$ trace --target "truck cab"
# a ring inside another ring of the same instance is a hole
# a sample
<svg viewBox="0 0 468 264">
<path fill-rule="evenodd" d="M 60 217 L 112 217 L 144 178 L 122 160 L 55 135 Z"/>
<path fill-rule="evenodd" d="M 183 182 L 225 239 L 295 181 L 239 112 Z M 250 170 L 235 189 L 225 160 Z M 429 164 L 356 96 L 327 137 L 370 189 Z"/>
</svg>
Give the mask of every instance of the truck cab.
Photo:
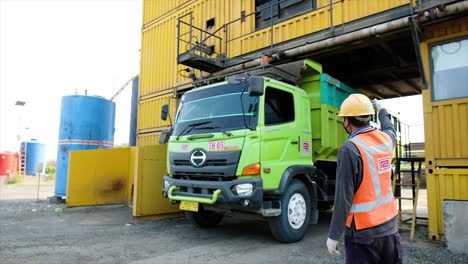
<svg viewBox="0 0 468 264">
<path fill-rule="evenodd" d="M 164 176 L 163 195 L 175 203 L 180 202 L 180 207 L 196 226 L 207 227 L 217 225 L 225 215 L 240 217 L 267 219 L 274 238 L 282 242 L 294 242 L 302 239 L 309 225 L 317 222 L 319 206 L 329 208 L 333 204 L 336 158 L 314 159 L 314 156 L 321 155 L 323 150 L 314 146 L 313 123 L 324 121 L 313 119 L 314 111 L 311 107 L 311 95 L 318 94 L 314 91 L 262 76 L 252 76 L 245 78 L 231 78 L 226 81 L 194 89 L 185 93 L 180 100 L 172 133 L 168 141 L 168 174 Z M 314 161 L 324 165 L 318 168 L 314 165 Z M 320 82 L 320 73 L 313 83 Z M 334 146 L 335 153 L 339 146 Z"/>
</svg>

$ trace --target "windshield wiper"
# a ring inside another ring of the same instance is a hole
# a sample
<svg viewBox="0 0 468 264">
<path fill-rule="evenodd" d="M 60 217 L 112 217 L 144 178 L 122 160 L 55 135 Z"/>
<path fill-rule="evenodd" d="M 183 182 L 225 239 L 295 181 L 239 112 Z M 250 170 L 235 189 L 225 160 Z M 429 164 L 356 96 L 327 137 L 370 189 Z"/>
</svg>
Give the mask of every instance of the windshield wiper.
<svg viewBox="0 0 468 264">
<path fill-rule="evenodd" d="M 200 122 L 191 124 L 186 126 L 176 138 L 176 140 L 179 140 L 180 136 L 182 136 L 182 135 L 190 133 L 191 130 L 195 127 L 206 124 L 213 122 L 214 121 L 207 121 L 203 122 Z"/>
<path fill-rule="evenodd" d="M 219 128 L 221 127 L 213 126 L 207 126 L 203 127 L 200 127 L 192 128 L 196 130 L 208 129 L 210 130 Z M 222 133 L 228 136 L 232 136 L 232 133 L 226 130 L 221 130 Z"/>
</svg>

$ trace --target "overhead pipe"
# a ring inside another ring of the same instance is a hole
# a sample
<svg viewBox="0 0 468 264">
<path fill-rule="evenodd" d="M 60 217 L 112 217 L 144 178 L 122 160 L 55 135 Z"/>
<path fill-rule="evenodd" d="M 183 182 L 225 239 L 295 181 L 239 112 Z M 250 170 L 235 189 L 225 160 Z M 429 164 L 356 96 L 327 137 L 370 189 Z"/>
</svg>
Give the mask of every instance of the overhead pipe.
<svg viewBox="0 0 468 264">
<path fill-rule="evenodd" d="M 411 16 L 398 19 L 349 33 L 308 44 L 298 47 L 274 53 L 267 59 L 269 64 L 292 58 L 303 56 L 315 51 L 320 50 L 347 43 L 398 30 L 409 26 L 410 18 L 416 19 L 422 23 L 430 20 L 434 18 L 443 18 L 455 14 L 463 12 L 468 10 L 468 1 L 463 1 L 445 6 L 445 10 L 441 10 L 440 6 L 434 7 L 425 11 L 422 15 L 416 14 Z M 261 65 L 261 58 L 257 58 L 257 59 L 245 62 L 205 76 L 203 79 L 232 74 L 237 72 L 256 67 Z"/>
</svg>

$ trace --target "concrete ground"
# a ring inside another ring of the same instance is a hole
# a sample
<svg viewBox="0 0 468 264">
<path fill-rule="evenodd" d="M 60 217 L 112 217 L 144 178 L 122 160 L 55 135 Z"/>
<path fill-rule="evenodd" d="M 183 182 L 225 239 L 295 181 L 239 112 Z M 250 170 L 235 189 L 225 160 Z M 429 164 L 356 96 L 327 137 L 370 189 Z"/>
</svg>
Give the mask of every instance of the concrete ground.
<svg viewBox="0 0 468 264">
<path fill-rule="evenodd" d="M 282 244 L 275 241 L 270 234 L 266 222 L 225 218 L 218 227 L 209 229 L 196 229 L 186 218 L 177 218 L 161 220 L 133 220 L 130 206 L 120 205 L 73 208 L 47 204 L 46 197 L 53 195 L 53 185 L 40 185 L 39 194 L 35 185 L 0 185 L 0 264 L 17 263 L 25 264 L 36 263 L 130 263 L 134 264 L 155 263 L 323 263 L 343 263 L 343 254 L 339 257 L 333 257 L 328 254 L 325 243 L 332 212 L 322 212 L 317 225 L 311 225 L 305 239 L 295 244 Z M 468 255 L 450 253 L 442 243 L 427 242 L 427 227 L 420 224 L 417 228 L 416 241 L 409 241 L 409 231 L 402 231 L 405 263 L 468 263 Z M 425 199 L 425 192 L 421 192 L 421 200 Z M 343 249 L 342 240 L 338 246 Z"/>
</svg>

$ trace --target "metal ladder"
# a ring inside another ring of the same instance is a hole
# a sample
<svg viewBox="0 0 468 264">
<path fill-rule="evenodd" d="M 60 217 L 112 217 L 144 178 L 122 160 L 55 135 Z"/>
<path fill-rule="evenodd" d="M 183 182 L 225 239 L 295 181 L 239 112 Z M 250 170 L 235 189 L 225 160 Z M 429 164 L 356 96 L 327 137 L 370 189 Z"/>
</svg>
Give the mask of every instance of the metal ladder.
<svg viewBox="0 0 468 264">
<path fill-rule="evenodd" d="M 26 175 L 26 157 L 27 145 L 26 143 L 22 143 L 20 149 L 19 157 L 18 162 L 19 160 L 19 175 Z"/>
<path fill-rule="evenodd" d="M 418 197 L 420 185 L 421 172 L 422 162 L 424 162 L 424 158 L 418 157 L 401 157 L 396 159 L 396 164 L 395 173 L 393 179 L 393 190 L 396 200 L 398 200 L 398 217 L 399 229 L 403 229 L 410 230 L 410 239 L 414 240 L 415 227 L 417 223 L 417 211 Z M 407 200 L 412 201 L 412 210 L 403 210 L 402 205 L 402 200 Z M 403 173 L 411 173 L 411 183 L 402 183 L 402 177 Z M 411 196 L 402 196 L 402 187 L 411 187 Z M 410 169 L 401 169 L 401 162 L 408 162 L 412 165 Z M 403 223 L 406 223 L 411 220 L 410 227 L 404 226 L 403 227 Z M 411 217 L 407 219 L 403 219 L 403 215 L 410 215 Z M 419 219 L 428 219 L 420 217 Z M 415 166 L 417 162 L 417 167 Z"/>
</svg>

